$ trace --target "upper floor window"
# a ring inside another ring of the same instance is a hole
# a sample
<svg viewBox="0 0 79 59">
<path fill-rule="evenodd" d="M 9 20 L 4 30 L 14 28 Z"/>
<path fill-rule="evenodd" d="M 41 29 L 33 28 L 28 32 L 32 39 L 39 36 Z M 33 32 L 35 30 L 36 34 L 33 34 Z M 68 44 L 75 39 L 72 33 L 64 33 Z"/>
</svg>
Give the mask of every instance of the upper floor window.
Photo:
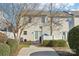
<svg viewBox="0 0 79 59">
<path fill-rule="evenodd" d="M 27 35 L 27 31 L 24 31 L 24 35 Z"/>
<path fill-rule="evenodd" d="M 29 21 L 28 19 L 29 23 L 31 23 L 32 18 L 33 17 L 29 16 Z"/>
<path fill-rule="evenodd" d="M 48 22 L 47 21 L 48 16 L 47 18 L 47 16 L 42 16 L 41 22 L 44 23 Z"/>
<path fill-rule="evenodd" d="M 74 26 L 74 22 L 73 18 L 68 18 L 67 21 L 69 26 L 69 30 L 73 28 Z"/>
</svg>

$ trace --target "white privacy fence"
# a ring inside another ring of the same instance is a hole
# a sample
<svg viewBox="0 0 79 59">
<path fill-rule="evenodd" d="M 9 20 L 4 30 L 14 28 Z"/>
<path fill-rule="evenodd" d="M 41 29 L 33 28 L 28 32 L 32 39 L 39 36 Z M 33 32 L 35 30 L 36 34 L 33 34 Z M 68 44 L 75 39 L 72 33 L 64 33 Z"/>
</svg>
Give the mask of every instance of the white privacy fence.
<svg viewBox="0 0 79 59">
<path fill-rule="evenodd" d="M 1 32 L 7 35 L 8 38 L 14 39 L 14 36 L 12 32 L 0 31 Z"/>
</svg>

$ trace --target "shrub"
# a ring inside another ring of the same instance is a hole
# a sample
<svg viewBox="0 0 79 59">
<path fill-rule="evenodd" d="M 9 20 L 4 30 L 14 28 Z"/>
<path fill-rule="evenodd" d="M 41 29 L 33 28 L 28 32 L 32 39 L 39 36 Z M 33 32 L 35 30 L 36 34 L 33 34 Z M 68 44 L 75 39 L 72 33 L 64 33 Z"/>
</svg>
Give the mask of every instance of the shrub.
<svg viewBox="0 0 79 59">
<path fill-rule="evenodd" d="M 31 45 L 32 42 L 31 41 L 27 41 L 26 43 L 27 45 Z"/>
<path fill-rule="evenodd" d="M 68 36 L 68 42 L 71 49 L 78 54 L 79 54 L 79 26 L 77 26 L 73 28 L 69 31 Z"/>
<path fill-rule="evenodd" d="M 0 56 L 9 56 L 10 54 L 10 48 L 7 44 L 1 43 L 0 44 Z"/>
<path fill-rule="evenodd" d="M 3 33 L 0 32 L 0 41 L 1 43 L 5 43 L 7 40 L 7 36 Z"/>
<path fill-rule="evenodd" d="M 42 45 L 45 46 L 47 46 L 50 40 L 44 40 Z"/>
<path fill-rule="evenodd" d="M 43 46 L 50 47 L 67 47 L 66 41 L 62 40 L 44 40 L 43 42 Z"/>
<path fill-rule="evenodd" d="M 9 39 L 8 38 L 7 43 L 10 47 L 10 54 L 13 54 L 16 50 L 18 47 L 18 41 L 15 39 Z"/>
</svg>

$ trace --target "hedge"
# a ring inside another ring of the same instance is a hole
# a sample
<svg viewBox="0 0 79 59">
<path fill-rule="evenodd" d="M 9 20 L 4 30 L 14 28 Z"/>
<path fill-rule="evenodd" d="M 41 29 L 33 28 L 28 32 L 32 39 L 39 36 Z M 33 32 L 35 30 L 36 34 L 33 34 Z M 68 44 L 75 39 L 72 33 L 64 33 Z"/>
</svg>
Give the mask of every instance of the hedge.
<svg viewBox="0 0 79 59">
<path fill-rule="evenodd" d="M 1 43 L 0 44 L 0 56 L 9 56 L 10 54 L 10 48 L 7 44 Z"/>
<path fill-rule="evenodd" d="M 10 54 L 13 54 L 16 50 L 18 47 L 18 41 L 15 39 L 9 39 L 8 38 L 7 43 L 10 47 Z"/>
<path fill-rule="evenodd" d="M 68 42 L 71 49 L 75 52 L 77 52 L 75 53 L 79 55 L 79 26 L 75 26 L 77 27 L 74 27 L 69 31 L 68 36 Z"/>
<path fill-rule="evenodd" d="M 28 41 L 26 42 L 20 42 L 20 44 L 22 44 L 31 45 L 32 43 L 32 41 Z"/>
<path fill-rule="evenodd" d="M 49 47 L 67 47 L 66 41 L 64 40 L 44 40 L 42 46 Z"/>
</svg>

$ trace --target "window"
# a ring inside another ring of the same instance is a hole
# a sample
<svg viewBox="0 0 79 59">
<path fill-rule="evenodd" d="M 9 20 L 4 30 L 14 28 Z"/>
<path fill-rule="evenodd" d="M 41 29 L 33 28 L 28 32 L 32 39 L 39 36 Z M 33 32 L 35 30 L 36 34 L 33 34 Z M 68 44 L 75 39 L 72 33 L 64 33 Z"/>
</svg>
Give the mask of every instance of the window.
<svg viewBox="0 0 79 59">
<path fill-rule="evenodd" d="M 42 20 L 41 18 L 42 23 L 45 23 L 45 16 L 42 16 Z"/>
<path fill-rule="evenodd" d="M 69 30 L 73 28 L 74 26 L 74 20 L 71 18 L 66 19 L 68 20 Z"/>
<path fill-rule="evenodd" d="M 32 17 L 29 16 L 29 23 L 31 23 Z"/>
<path fill-rule="evenodd" d="M 24 35 L 27 35 L 27 31 L 24 31 Z"/>
<path fill-rule="evenodd" d="M 42 23 L 46 23 L 47 22 L 47 18 L 49 17 L 46 16 L 42 16 L 42 20 L 41 18 Z"/>
</svg>

